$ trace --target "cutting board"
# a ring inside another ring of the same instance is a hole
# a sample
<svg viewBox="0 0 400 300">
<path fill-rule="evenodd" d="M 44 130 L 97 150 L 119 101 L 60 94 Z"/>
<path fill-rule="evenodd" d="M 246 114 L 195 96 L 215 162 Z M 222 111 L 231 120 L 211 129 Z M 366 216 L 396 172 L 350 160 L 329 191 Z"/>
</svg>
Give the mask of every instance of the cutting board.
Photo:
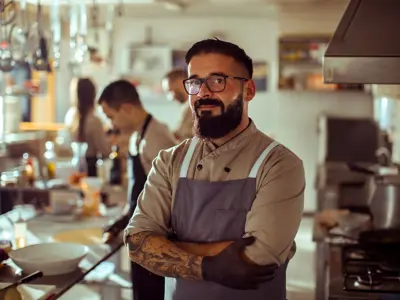
<svg viewBox="0 0 400 300">
<path fill-rule="evenodd" d="M 22 300 L 44 300 L 48 298 L 55 290 L 57 286 L 51 285 L 46 285 L 26 284 L 22 284 L 17 287 L 17 289 L 20 294 L 22 298 Z M 0 282 L 0 289 L 10 285 L 10 283 L 4 283 Z M 14 299 L 9 299 L 12 300 Z"/>
<path fill-rule="evenodd" d="M 84 228 L 86 229 L 69 230 L 60 232 L 52 236 L 52 240 L 56 242 L 65 243 L 73 243 L 85 245 L 96 245 L 103 244 L 102 236 L 103 234 L 103 228 Z"/>
</svg>

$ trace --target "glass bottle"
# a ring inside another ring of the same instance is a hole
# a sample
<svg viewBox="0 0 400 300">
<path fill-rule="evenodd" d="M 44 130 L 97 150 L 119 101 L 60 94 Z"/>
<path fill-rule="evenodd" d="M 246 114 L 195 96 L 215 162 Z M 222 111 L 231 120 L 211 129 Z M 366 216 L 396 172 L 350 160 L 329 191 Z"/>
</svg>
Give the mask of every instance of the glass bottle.
<svg viewBox="0 0 400 300">
<path fill-rule="evenodd" d="M 56 155 L 54 149 L 54 143 L 50 141 L 47 141 L 45 145 L 46 151 L 44 154 L 46 168 L 46 172 L 48 179 L 54 179 L 56 176 Z"/>
<path fill-rule="evenodd" d="M 111 153 L 109 156 L 110 162 L 111 160 L 110 177 L 109 179 L 110 185 L 121 185 L 122 183 L 122 169 L 121 158 L 119 152 L 118 146 L 114 145 Z"/>
<path fill-rule="evenodd" d="M 83 173 L 87 174 L 87 168 L 86 153 L 88 146 L 88 144 L 84 142 L 83 143 L 77 142 L 72 142 L 71 145 L 73 152 L 73 157 L 71 163 L 74 168 L 76 172 Z"/>
<path fill-rule="evenodd" d="M 26 221 L 22 218 L 22 215 L 20 211 L 18 211 L 18 219 L 14 224 L 14 235 L 15 247 L 18 248 L 22 248 L 26 246 L 27 230 L 27 225 Z"/>
</svg>

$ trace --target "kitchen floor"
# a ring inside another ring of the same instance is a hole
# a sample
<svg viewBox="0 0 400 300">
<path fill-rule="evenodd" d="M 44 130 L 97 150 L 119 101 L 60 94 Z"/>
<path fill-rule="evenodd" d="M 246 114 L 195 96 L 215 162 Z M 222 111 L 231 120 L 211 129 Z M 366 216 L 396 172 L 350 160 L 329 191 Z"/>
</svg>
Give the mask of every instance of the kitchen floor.
<svg viewBox="0 0 400 300">
<path fill-rule="evenodd" d="M 288 291 L 287 300 L 314 300 L 315 280 L 315 265 L 314 261 L 315 245 L 312 241 L 313 218 L 303 218 L 301 226 L 296 238 L 297 248 L 296 254 L 289 264 L 287 275 L 287 289 Z"/>
<path fill-rule="evenodd" d="M 312 241 L 313 218 L 304 218 L 296 238 L 297 246 L 297 251 L 295 256 L 291 261 L 288 268 L 287 279 L 288 300 L 314 300 L 315 278 L 314 258 L 315 246 Z M 89 289 L 86 285 L 77 285 L 62 297 L 59 299 L 66 300 L 73 300 L 77 299 L 86 300 L 98 300 L 102 299 L 113 300 L 105 295 L 101 295 L 93 290 L 93 286 Z M 115 300 L 132 300 L 131 291 L 128 289 L 124 289 L 121 293 L 121 297 Z M 123 254 L 122 269 L 128 270 L 129 262 L 125 255 Z"/>
</svg>

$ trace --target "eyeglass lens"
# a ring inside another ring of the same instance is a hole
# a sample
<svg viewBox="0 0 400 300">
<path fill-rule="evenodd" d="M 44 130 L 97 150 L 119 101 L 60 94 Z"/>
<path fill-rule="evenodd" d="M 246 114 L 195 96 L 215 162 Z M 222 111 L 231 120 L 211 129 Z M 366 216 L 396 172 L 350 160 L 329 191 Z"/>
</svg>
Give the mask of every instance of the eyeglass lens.
<svg viewBox="0 0 400 300">
<path fill-rule="evenodd" d="M 185 81 L 185 88 L 188 94 L 193 95 L 197 95 L 200 91 L 201 87 L 204 81 L 206 84 L 208 89 L 212 92 L 220 92 L 224 90 L 226 82 L 226 78 L 222 76 L 213 75 L 203 79 L 201 78 L 195 78 L 189 79 Z"/>
</svg>

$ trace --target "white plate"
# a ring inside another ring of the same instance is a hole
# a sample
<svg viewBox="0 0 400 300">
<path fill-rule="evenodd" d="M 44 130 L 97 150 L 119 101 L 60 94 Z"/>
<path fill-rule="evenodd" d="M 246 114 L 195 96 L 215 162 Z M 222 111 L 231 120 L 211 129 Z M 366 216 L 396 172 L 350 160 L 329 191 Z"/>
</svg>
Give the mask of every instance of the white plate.
<svg viewBox="0 0 400 300">
<path fill-rule="evenodd" d="M 45 285 L 27 284 L 23 284 L 16 287 L 21 296 L 22 300 L 42 300 L 46 299 L 55 291 L 56 287 L 57 286 L 51 285 Z M 0 289 L 1 289 L 11 284 L 9 283 L 4 283 L 0 282 Z"/>
<path fill-rule="evenodd" d="M 32 273 L 39 270 L 42 271 L 44 276 L 58 275 L 72 272 L 76 270 L 80 262 L 87 254 L 89 250 L 87 246 L 69 243 L 42 243 L 11 251 L 9 256 L 23 271 L 26 274 Z"/>
</svg>

